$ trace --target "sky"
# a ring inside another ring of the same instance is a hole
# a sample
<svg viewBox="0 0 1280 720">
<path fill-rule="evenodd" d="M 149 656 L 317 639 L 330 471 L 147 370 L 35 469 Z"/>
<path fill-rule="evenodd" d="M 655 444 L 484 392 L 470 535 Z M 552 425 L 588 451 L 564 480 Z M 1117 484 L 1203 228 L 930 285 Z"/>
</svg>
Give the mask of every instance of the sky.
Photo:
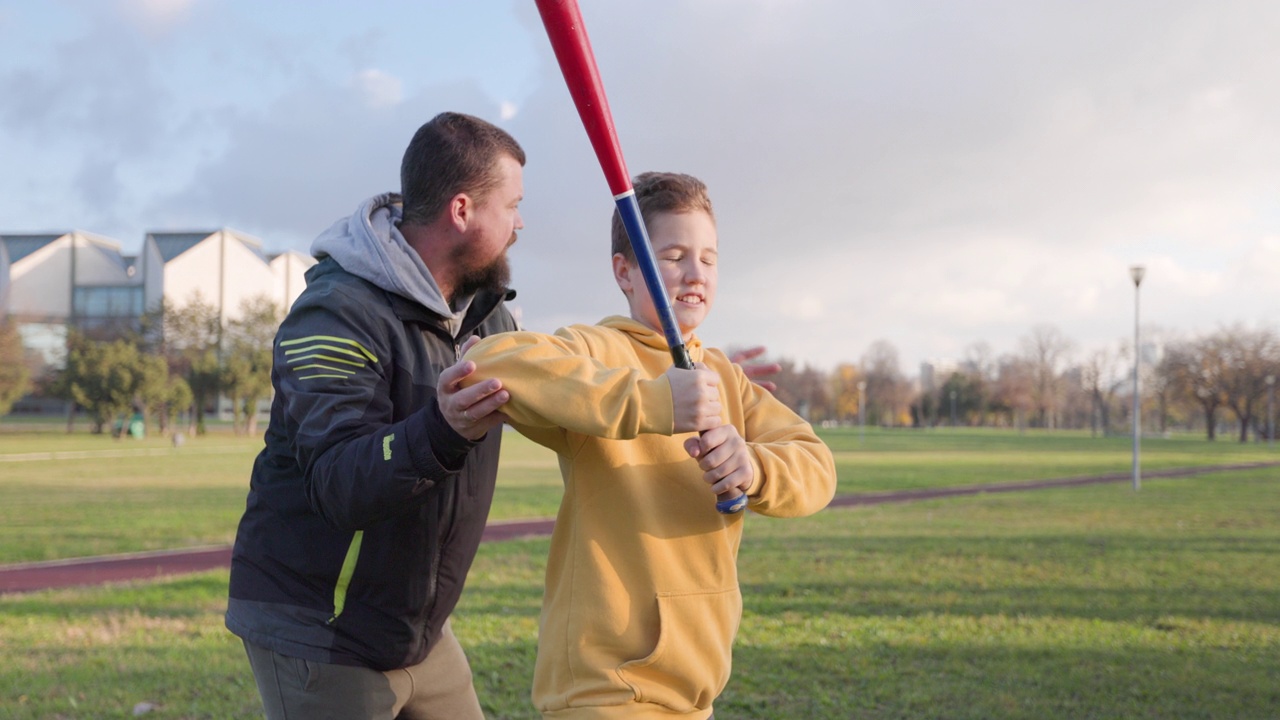
<svg viewBox="0 0 1280 720">
<path fill-rule="evenodd" d="M 646 0 L 580 0 L 630 173 L 664 169 L 699 175 L 710 187 L 720 234 L 720 289 L 702 339 L 721 347 L 767 346 L 771 355 L 826 370 L 858 359 L 878 340 L 895 346 L 908 376 L 925 360 L 961 360 L 976 341 L 998 354 L 1017 352 L 1035 327 L 1053 327 L 1075 343 L 1076 358 L 1132 338 L 1136 297 L 1129 266 L 1148 268 L 1140 290 L 1142 328 L 1163 337 L 1194 336 L 1228 326 L 1275 328 L 1280 313 L 1280 4 L 1268 0 Z M 268 251 L 298 250 L 369 196 L 398 189 L 399 158 L 416 128 L 442 110 L 474 113 L 510 131 L 526 150 L 524 228 L 510 256 L 524 327 L 541 332 L 626 311 L 610 272 L 608 238 L 612 199 L 564 85 L 532 0 L 499 1 L 0 0 L 0 233 L 84 230 L 112 238 L 133 254 L 148 231 L 230 228 L 259 237 Z"/>
</svg>

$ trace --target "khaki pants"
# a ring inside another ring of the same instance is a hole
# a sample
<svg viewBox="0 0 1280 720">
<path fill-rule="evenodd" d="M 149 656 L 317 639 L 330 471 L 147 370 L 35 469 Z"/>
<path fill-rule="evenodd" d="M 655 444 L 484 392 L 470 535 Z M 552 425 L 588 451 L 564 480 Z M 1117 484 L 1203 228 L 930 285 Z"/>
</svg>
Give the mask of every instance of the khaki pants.
<svg viewBox="0 0 1280 720">
<path fill-rule="evenodd" d="M 425 660 L 415 666 L 384 672 L 364 668 L 307 661 L 282 655 L 250 643 L 244 643 L 268 720 L 396 720 L 483 720 L 484 715 L 479 705 L 466 656 L 446 620 L 440 640 Z"/>
</svg>

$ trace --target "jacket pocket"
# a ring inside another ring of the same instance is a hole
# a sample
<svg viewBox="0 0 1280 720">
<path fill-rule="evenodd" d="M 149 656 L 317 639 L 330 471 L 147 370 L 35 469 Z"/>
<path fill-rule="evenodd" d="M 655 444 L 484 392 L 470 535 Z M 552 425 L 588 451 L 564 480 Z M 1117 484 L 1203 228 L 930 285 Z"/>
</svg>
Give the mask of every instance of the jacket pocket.
<svg viewBox="0 0 1280 720">
<path fill-rule="evenodd" d="M 679 712 L 707 709 L 726 686 L 730 675 L 732 644 L 740 622 L 742 603 L 740 589 L 685 593 L 660 593 L 656 595 L 659 631 L 656 646 L 647 657 L 622 663 L 617 669 L 618 675 L 633 691 L 638 702 L 655 703 Z"/>
</svg>

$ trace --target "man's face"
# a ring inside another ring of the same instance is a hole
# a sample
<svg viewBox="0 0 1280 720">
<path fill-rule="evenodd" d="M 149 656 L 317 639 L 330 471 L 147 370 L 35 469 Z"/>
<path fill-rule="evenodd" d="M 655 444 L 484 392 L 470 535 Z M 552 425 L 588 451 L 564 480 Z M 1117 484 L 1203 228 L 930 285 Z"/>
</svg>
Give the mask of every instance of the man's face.
<svg viewBox="0 0 1280 720">
<path fill-rule="evenodd" d="M 718 238 L 714 220 L 702 210 L 683 213 L 662 213 L 654 215 L 647 224 L 659 274 L 662 278 L 681 334 L 686 341 L 707 317 L 715 297 L 718 277 Z M 637 264 L 615 255 L 615 278 L 629 299 L 632 318 L 659 332 L 662 328 L 657 312 L 644 284 L 643 276 Z"/>
<path fill-rule="evenodd" d="M 476 207 L 468 228 L 466 241 L 456 246 L 454 254 L 459 272 L 455 292 L 455 296 L 468 296 L 481 289 L 503 290 L 510 282 L 510 273 L 506 251 L 517 240 L 517 231 L 524 227 L 518 208 L 523 196 L 522 168 L 518 161 L 504 154 L 498 161 L 499 182 Z"/>
</svg>

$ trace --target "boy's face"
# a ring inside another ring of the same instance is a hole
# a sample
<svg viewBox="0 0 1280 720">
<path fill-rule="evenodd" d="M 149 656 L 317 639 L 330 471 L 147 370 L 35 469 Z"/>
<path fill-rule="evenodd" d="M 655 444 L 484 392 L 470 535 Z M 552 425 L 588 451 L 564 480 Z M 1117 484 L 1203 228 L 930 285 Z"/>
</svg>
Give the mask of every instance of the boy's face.
<svg viewBox="0 0 1280 720">
<path fill-rule="evenodd" d="M 715 223 L 703 210 L 683 213 L 660 213 L 653 216 L 647 225 L 659 272 L 664 282 L 681 335 L 686 341 L 708 315 L 715 297 L 718 275 L 718 241 Z M 618 253 L 613 259 L 615 278 L 628 299 L 632 318 L 661 333 L 662 326 L 638 265 Z"/>
</svg>

